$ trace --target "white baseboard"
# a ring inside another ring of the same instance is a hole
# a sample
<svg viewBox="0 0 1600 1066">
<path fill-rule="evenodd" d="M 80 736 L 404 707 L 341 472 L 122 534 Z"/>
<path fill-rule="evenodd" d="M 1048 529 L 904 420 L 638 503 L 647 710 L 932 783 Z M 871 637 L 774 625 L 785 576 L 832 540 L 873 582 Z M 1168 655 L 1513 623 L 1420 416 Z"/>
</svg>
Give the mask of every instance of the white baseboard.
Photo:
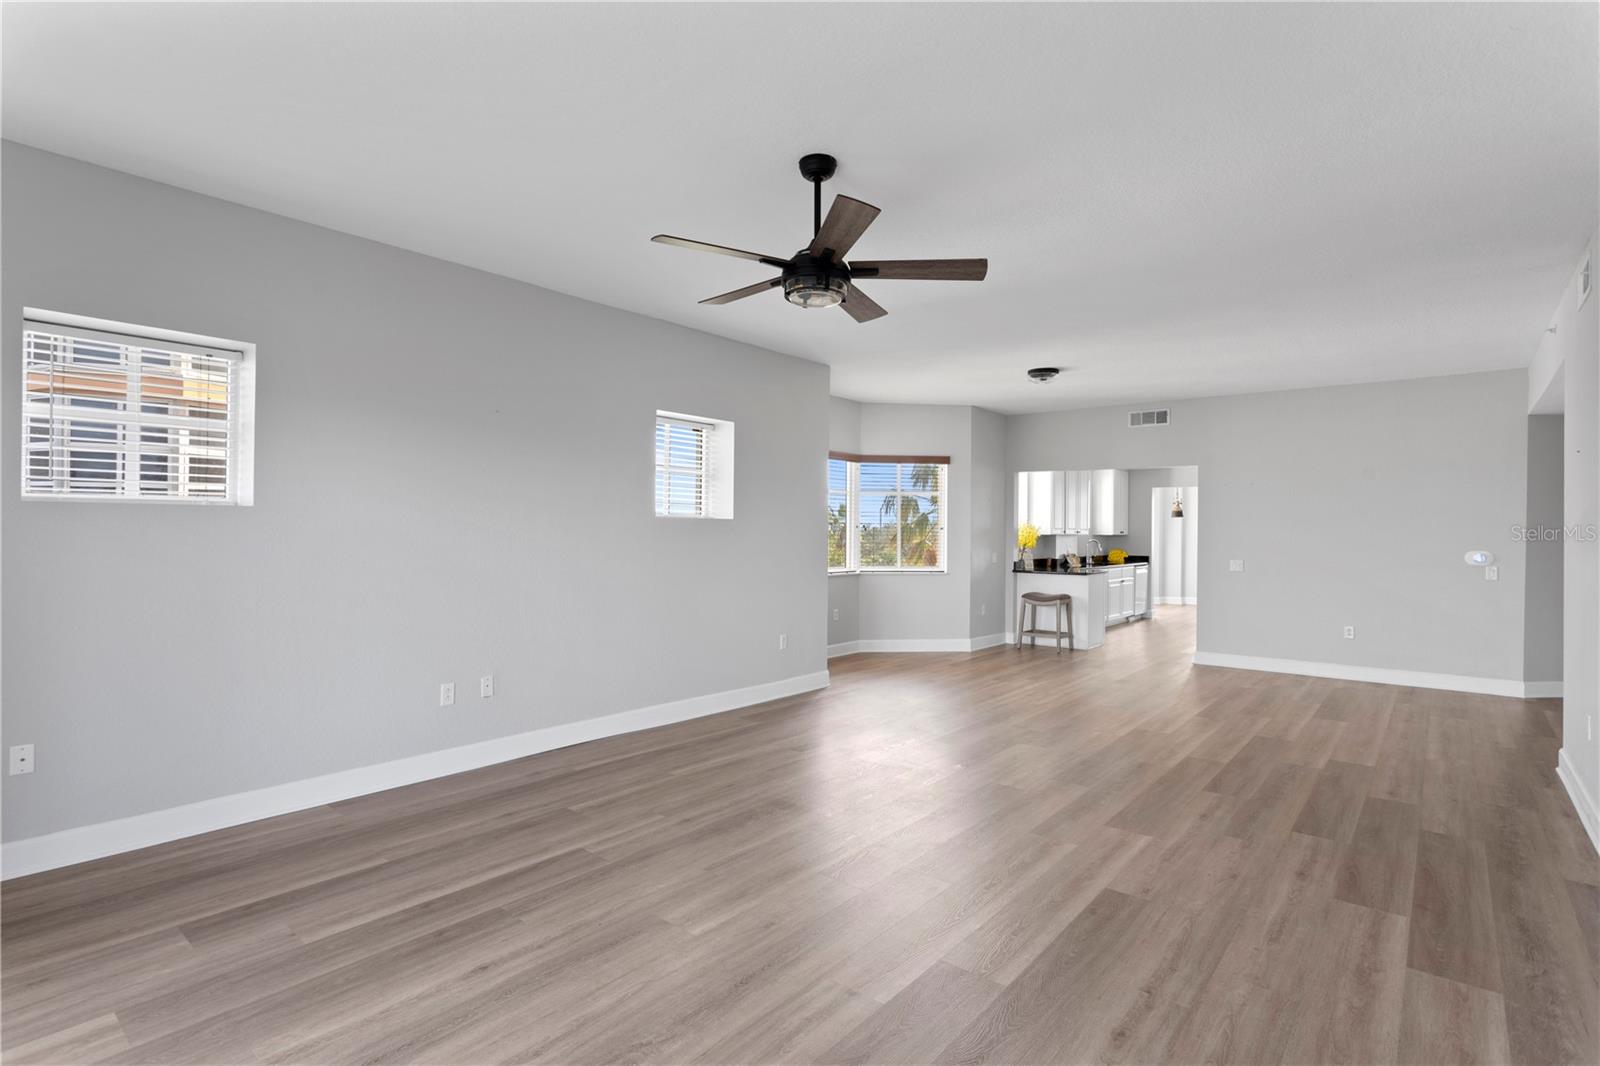
<svg viewBox="0 0 1600 1066">
<path fill-rule="evenodd" d="M 1210 666 L 1434 689 L 1457 691 L 1528 699 L 1525 683 L 1521 680 L 1503 679 L 1264 657 L 1211 652 L 1196 651 L 1193 658 L 1194 665 Z"/>
<path fill-rule="evenodd" d="M 995 633 L 984 636 L 973 638 L 870 639 L 828 645 L 828 659 L 861 653 L 950 653 L 973 652 L 1007 643 L 1006 633 Z"/>
<path fill-rule="evenodd" d="M 1562 698 L 1564 693 L 1563 681 L 1528 681 L 1524 683 L 1524 698 L 1530 699 L 1551 698 Z"/>
<path fill-rule="evenodd" d="M 1564 746 L 1558 753 L 1557 773 L 1565 788 L 1596 851 L 1600 853 L 1600 809 L 1573 769 Z"/>
<path fill-rule="evenodd" d="M 1198 602 L 1197 596 L 1181 597 L 1162 597 L 1158 596 L 1153 598 L 1153 604 L 1158 605 L 1180 605 L 1195 606 Z"/>
<path fill-rule="evenodd" d="M 823 688 L 830 678 L 825 670 L 743 688 L 669 702 L 301 780 L 11 842 L 0 845 L 0 878 L 8 879 L 86 861 L 503 762 L 562 747 L 693 719 Z"/>
</svg>

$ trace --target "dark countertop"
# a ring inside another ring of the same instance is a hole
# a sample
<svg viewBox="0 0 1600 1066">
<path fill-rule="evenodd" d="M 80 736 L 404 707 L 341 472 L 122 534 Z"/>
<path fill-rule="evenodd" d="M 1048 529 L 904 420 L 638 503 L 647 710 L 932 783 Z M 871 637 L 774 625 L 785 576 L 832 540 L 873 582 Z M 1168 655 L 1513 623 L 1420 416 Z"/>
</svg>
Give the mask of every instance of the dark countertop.
<svg viewBox="0 0 1600 1066">
<path fill-rule="evenodd" d="M 1014 564 L 1013 573 L 1048 575 L 1085 576 L 1127 567 L 1144 566 L 1149 565 L 1149 557 L 1129 555 L 1123 564 L 1112 564 L 1098 560 L 1092 564 L 1092 569 L 1062 570 L 1019 569 Z M 1095 557 L 1099 560 L 1105 557 Z"/>
</svg>

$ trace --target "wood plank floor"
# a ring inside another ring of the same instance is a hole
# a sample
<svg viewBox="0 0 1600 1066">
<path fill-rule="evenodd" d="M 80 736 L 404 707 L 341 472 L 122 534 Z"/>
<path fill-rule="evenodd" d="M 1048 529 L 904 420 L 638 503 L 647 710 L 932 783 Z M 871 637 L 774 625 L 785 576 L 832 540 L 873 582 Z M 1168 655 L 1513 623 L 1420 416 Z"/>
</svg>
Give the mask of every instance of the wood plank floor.
<svg viewBox="0 0 1600 1066">
<path fill-rule="evenodd" d="M 1167 608 L 1084 654 L 996 649 L 972 655 L 865 655 L 837 661 L 825 692 L 569 749 L 4 884 L 0 1046 L 7 1062 L 211 1062 L 1448 1063 L 1600 1061 L 1599 863 L 1554 775 L 1560 705 L 1191 666 L 1193 609 Z"/>
</svg>

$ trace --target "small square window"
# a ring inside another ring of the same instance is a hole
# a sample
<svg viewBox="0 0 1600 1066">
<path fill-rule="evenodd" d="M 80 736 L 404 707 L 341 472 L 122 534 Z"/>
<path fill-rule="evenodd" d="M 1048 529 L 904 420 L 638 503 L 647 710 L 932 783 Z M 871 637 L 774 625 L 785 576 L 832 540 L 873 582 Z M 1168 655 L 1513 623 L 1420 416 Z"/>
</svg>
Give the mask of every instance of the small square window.
<svg viewBox="0 0 1600 1066">
<path fill-rule="evenodd" d="M 734 425 L 729 421 L 658 411 L 656 415 L 654 443 L 654 490 L 655 514 L 660 517 L 712 518 L 729 519 L 733 517 L 733 453 Z"/>
</svg>

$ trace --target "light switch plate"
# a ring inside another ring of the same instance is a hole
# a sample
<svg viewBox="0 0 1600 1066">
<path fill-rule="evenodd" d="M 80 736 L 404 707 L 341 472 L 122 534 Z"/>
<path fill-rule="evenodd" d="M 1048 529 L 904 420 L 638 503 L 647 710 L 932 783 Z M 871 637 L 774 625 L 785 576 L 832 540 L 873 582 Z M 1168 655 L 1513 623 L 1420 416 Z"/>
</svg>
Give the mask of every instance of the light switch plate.
<svg viewBox="0 0 1600 1066">
<path fill-rule="evenodd" d="M 1230 572 L 1243 572 L 1245 568 L 1243 559 L 1233 559 L 1229 561 L 1229 568 Z"/>
<path fill-rule="evenodd" d="M 9 775 L 32 774 L 35 768 L 34 748 L 32 744 L 10 746 L 9 752 Z"/>
<path fill-rule="evenodd" d="M 1492 565 L 1484 568 L 1486 581 L 1498 581 L 1498 567 Z"/>
</svg>

